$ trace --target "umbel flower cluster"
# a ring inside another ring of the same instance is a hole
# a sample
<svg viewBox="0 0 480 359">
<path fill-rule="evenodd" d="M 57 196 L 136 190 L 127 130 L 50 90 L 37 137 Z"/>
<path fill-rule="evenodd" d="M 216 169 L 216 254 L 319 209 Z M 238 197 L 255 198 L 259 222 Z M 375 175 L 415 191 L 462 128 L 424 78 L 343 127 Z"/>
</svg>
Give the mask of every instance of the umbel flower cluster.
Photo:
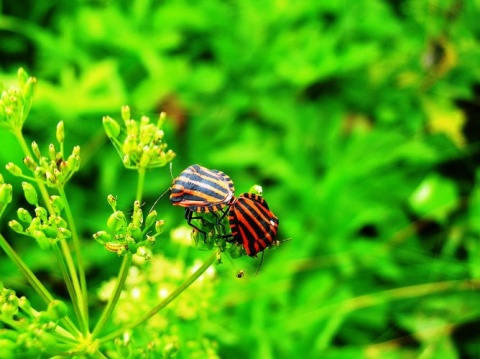
<svg viewBox="0 0 480 359">
<path fill-rule="evenodd" d="M 20 167 L 11 162 L 7 164 L 6 169 L 14 175 L 32 180 L 38 180 L 50 187 L 63 187 L 73 175 L 80 168 L 80 146 L 75 146 L 68 158 L 64 158 L 64 126 L 63 122 L 59 122 L 57 126 L 56 136 L 59 146 L 58 152 L 54 144 L 50 144 L 48 148 L 48 155 L 44 157 L 41 153 L 38 145 L 34 140 L 31 145 L 35 160 L 31 155 L 27 155 L 23 161 L 26 167 L 33 173 L 34 177 L 28 176 L 24 174 Z"/>
<path fill-rule="evenodd" d="M 48 145 L 43 153 L 35 140 L 28 145 L 21 130 L 31 107 L 37 81 L 22 69 L 18 71 L 19 86 L 6 89 L 0 83 L 0 128 L 12 132 L 24 153 L 23 163 L 8 162 L 5 169 L 11 174 L 24 180 L 22 186 L 26 205 L 16 210 L 16 218 L 9 221 L 9 238 L 0 233 L 0 246 L 28 283 L 40 310 L 33 308 L 29 300 L 0 283 L 0 358 L 89 357 L 101 358 L 148 357 L 174 357 L 179 350 L 189 357 L 216 357 L 216 346 L 196 330 L 192 336 L 182 332 L 182 319 L 197 322 L 197 313 L 205 311 L 204 302 L 198 302 L 199 295 L 208 300 L 213 276 L 202 276 L 219 257 L 217 250 L 201 265 L 188 266 L 185 259 L 172 261 L 167 258 L 158 263 L 158 256 L 153 257 L 150 249 L 164 230 L 164 222 L 153 209 L 145 213 L 142 204 L 143 189 L 147 170 L 168 164 L 175 156 L 164 141 L 163 125 L 165 114 L 161 114 L 157 122 L 153 124 L 145 115 L 138 121 L 132 119 L 127 105 L 122 108 L 123 125 L 109 117 L 103 117 L 103 124 L 108 136 L 117 150 L 126 168 L 136 170 L 138 178 L 135 200 L 131 209 L 121 211 L 117 209 L 116 198 L 111 195 L 106 199 L 113 212 L 106 219 L 105 229 L 96 232 L 93 237 L 108 251 L 116 253 L 121 259 L 117 277 L 109 282 L 109 290 L 101 290 L 102 308 L 96 300 L 95 307 L 91 306 L 91 289 L 85 264 L 85 242 L 93 239 L 81 235 L 75 227 L 86 217 L 72 211 L 65 187 L 80 167 L 80 148 L 75 145 L 69 155 L 64 149 L 65 135 L 64 122 L 59 122 L 56 128 L 56 143 Z M 64 283 L 64 291 L 70 297 L 63 302 L 56 299 L 56 295 L 40 280 L 11 243 L 21 235 L 33 238 L 39 247 L 29 249 L 46 257 L 56 277 L 61 274 Z M 15 188 L 0 173 L 0 218 L 5 215 L 16 193 Z M 190 297 L 183 296 L 182 302 L 175 299 L 191 286 L 193 290 Z M 153 329 L 148 337 L 143 334 L 149 326 Z M 158 278 L 158 273 L 171 274 Z M 89 314 L 95 310 L 99 311 L 94 315 Z M 135 314 L 131 308 L 139 309 Z M 126 293 L 132 297 L 122 297 Z"/>
<path fill-rule="evenodd" d="M 1 358 L 15 358 L 18 353 L 18 346 L 24 348 L 23 357 L 38 357 L 39 354 L 56 348 L 60 345 L 56 331 L 62 332 L 62 328 L 58 325 L 60 321 L 65 319 L 67 312 L 67 307 L 64 302 L 57 300 L 51 301 L 45 311 L 38 311 L 33 308 L 28 299 L 24 296 L 18 297 L 13 290 L 5 288 L 0 281 L 0 314 L 3 322 L 9 325 L 11 329 L 1 329 L 0 341 L 1 353 Z"/>
<path fill-rule="evenodd" d="M 0 126 L 12 132 L 16 133 L 20 132 L 28 115 L 33 102 L 35 88 L 37 81 L 35 77 L 29 77 L 24 69 L 20 68 L 17 73 L 19 82 L 19 88 L 13 87 L 6 89 L 0 81 Z"/>
<path fill-rule="evenodd" d="M 172 161 L 176 154 L 171 150 L 166 151 L 167 145 L 164 141 L 164 132 L 162 128 L 166 115 L 163 111 L 156 124 L 151 123 L 149 117 L 143 115 L 139 122 L 131 118 L 130 108 L 124 105 L 121 110 L 121 116 L 125 126 L 123 129 L 117 121 L 108 116 L 103 117 L 103 124 L 106 132 L 120 156 L 125 167 L 132 169 L 143 168 L 151 168 L 161 167 Z"/>
<path fill-rule="evenodd" d="M 155 244 L 156 238 L 163 233 L 165 220 L 157 220 L 157 212 L 153 210 L 148 213 L 144 222 L 144 215 L 139 201 L 134 201 L 134 207 L 130 223 L 124 212 L 116 209 L 116 198 L 112 195 L 108 195 L 108 201 L 113 211 L 107 221 L 107 230 L 103 230 L 96 233 L 93 236 L 95 240 L 104 245 L 107 250 L 116 253 L 120 256 L 124 255 L 128 252 L 142 256 L 147 260 L 151 258 L 151 253 L 149 247 Z M 153 228 L 154 234 L 150 232 Z"/>
</svg>

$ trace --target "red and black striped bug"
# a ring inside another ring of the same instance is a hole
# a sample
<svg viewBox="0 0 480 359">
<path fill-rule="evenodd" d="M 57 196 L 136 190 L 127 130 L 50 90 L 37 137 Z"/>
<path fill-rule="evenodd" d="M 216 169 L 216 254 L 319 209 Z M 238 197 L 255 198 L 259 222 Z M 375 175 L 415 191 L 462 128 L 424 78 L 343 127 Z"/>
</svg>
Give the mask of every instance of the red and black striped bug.
<svg viewBox="0 0 480 359">
<path fill-rule="evenodd" d="M 170 201 L 172 205 L 180 206 L 186 208 L 185 216 L 189 224 L 203 234 L 206 235 L 206 233 L 191 223 L 191 219 L 199 219 L 203 221 L 203 217 L 194 217 L 192 213 L 212 213 L 217 219 L 217 225 L 223 219 L 228 211 L 223 209 L 234 199 L 234 185 L 229 176 L 220 171 L 208 169 L 197 164 L 188 167 L 175 178 L 171 187 Z M 214 213 L 218 211 L 223 211 L 223 214 L 219 217 Z"/>
<path fill-rule="evenodd" d="M 229 220 L 232 234 L 234 241 L 243 245 L 248 256 L 253 256 L 275 243 L 279 221 L 277 217 L 271 212 L 265 200 L 259 195 L 251 193 L 244 193 L 234 200 L 230 205 Z"/>
</svg>

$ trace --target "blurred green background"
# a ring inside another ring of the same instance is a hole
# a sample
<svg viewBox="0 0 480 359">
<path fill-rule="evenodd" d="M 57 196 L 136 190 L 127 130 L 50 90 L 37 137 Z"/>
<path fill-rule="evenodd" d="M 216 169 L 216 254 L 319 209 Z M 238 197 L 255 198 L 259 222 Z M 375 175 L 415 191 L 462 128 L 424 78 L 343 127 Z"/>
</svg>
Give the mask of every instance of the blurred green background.
<svg viewBox="0 0 480 359">
<path fill-rule="evenodd" d="M 27 137 L 45 146 L 54 139 L 56 122 L 65 121 L 67 146 L 81 145 L 83 168 L 67 189 L 85 241 L 85 252 L 93 288 L 116 273 L 120 260 L 113 254 L 101 251 L 90 235 L 103 227 L 111 210 L 103 199 L 113 193 L 126 210 L 135 197 L 136 175 L 126 171 L 103 131 L 101 119 L 105 114 L 120 119 L 120 105 L 129 104 L 136 119 L 145 114 L 153 118 L 161 111 L 167 111 L 166 140 L 177 155 L 172 167 L 174 176 L 193 162 L 226 172 L 234 181 L 237 195 L 246 191 L 254 184 L 262 184 L 267 202 L 280 221 L 278 240 L 290 239 L 274 250 L 267 250 L 259 274 L 254 276 L 260 260 L 244 258 L 218 266 L 219 278 L 200 334 L 218 343 L 218 356 L 225 358 L 480 358 L 480 223 L 479 150 L 480 128 L 480 4 L 479 0 L 361 0 L 325 1 L 246 0 L 20 1 L 0 1 L 0 79 L 7 84 L 14 79 L 20 65 L 39 80 L 36 101 L 24 129 Z M 52 258 L 26 244 L 14 243 L 23 256 L 55 288 L 57 277 L 49 275 Z M 148 207 L 172 182 L 167 167 L 148 173 L 145 200 Z M 20 162 L 23 156 L 10 134 L 1 132 L 0 168 L 10 161 Z M 184 223 L 182 209 L 172 207 L 165 196 L 156 207 L 171 230 Z M 20 286 L 21 276 L 1 253 L 0 262 L 2 281 Z M 167 238 L 152 250 L 175 258 L 177 249 Z M 191 249 L 191 258 L 206 258 L 209 253 Z M 234 277 L 239 268 L 247 272 L 244 279 Z M 11 237 L 12 233 L 3 222 L 0 229 Z M 5 179 L 16 184 L 19 180 L 5 174 Z"/>
</svg>

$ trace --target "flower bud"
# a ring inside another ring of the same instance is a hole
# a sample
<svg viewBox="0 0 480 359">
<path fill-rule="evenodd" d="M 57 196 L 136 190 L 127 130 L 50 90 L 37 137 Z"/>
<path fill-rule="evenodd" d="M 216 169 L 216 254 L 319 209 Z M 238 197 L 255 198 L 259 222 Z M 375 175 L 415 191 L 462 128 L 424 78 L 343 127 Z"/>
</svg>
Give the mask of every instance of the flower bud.
<svg viewBox="0 0 480 359">
<path fill-rule="evenodd" d="M 132 135 L 129 134 L 126 138 L 122 146 L 122 152 L 125 154 L 129 154 L 135 151 L 137 146 L 136 137 Z"/>
<path fill-rule="evenodd" d="M 31 145 L 32 150 L 35 156 L 39 159 L 41 158 L 41 155 L 40 150 L 38 145 L 34 140 Z"/>
<path fill-rule="evenodd" d="M 59 216 L 55 216 L 54 219 L 53 223 L 58 227 L 62 227 L 66 228 L 68 226 L 66 221 L 61 217 Z"/>
<path fill-rule="evenodd" d="M 145 228 L 148 228 L 154 224 L 155 220 L 157 217 L 157 213 L 154 209 L 153 211 L 149 212 L 146 218 L 145 224 Z"/>
<path fill-rule="evenodd" d="M 16 314 L 18 310 L 18 306 L 10 302 L 5 302 L 1 307 L 1 314 L 7 318 L 11 318 Z"/>
<path fill-rule="evenodd" d="M 31 304 L 28 299 L 24 296 L 23 296 L 19 298 L 18 306 L 25 312 L 31 314 L 32 312 Z"/>
<path fill-rule="evenodd" d="M 259 185 L 255 185 L 251 187 L 248 192 L 251 193 L 257 194 L 261 196 L 263 195 L 263 190 L 262 186 Z"/>
<path fill-rule="evenodd" d="M 130 167 L 130 156 L 127 154 L 123 157 L 122 162 L 127 168 Z"/>
<path fill-rule="evenodd" d="M 23 161 L 27 168 L 31 170 L 31 171 L 35 171 L 37 165 L 33 159 L 29 156 L 26 156 Z"/>
<path fill-rule="evenodd" d="M 141 209 L 141 205 L 139 201 L 135 201 L 134 204 L 134 209 L 132 217 L 132 223 L 136 225 L 137 226 L 141 226 L 141 225 L 143 222 L 143 212 Z"/>
<path fill-rule="evenodd" d="M 65 137 L 64 130 L 64 123 L 65 122 L 61 121 L 57 124 L 56 133 L 56 138 L 59 144 L 63 144 L 64 142 Z"/>
<path fill-rule="evenodd" d="M 125 214 L 121 211 L 116 211 L 111 215 L 107 221 L 107 227 L 108 227 L 110 231 L 114 232 L 123 231 L 125 230 L 127 226 L 127 222 L 125 216 Z"/>
<path fill-rule="evenodd" d="M 49 314 L 51 320 L 55 322 L 65 317 L 68 311 L 68 309 L 64 302 L 63 302 L 59 300 L 54 300 L 49 303 L 47 310 L 48 315 Z"/>
<path fill-rule="evenodd" d="M 78 170 L 80 166 L 80 156 L 76 154 L 72 153 L 68 158 L 66 162 L 67 163 L 67 167 L 70 172 L 74 172 Z"/>
<path fill-rule="evenodd" d="M 37 333 L 36 338 L 41 344 L 43 348 L 45 348 L 46 351 L 50 351 L 57 346 L 57 339 L 55 335 L 46 331 L 41 331 Z"/>
<path fill-rule="evenodd" d="M 24 99 L 27 106 L 25 109 L 27 110 L 26 114 L 24 111 L 24 117 L 26 118 L 29 109 L 33 100 L 34 93 L 37 82 L 36 78 L 32 77 L 29 77 L 26 82 L 25 84 L 22 88 L 22 94 Z"/>
<path fill-rule="evenodd" d="M 137 141 L 138 131 L 139 131 L 137 122 L 134 120 L 132 119 L 125 122 L 126 127 L 127 135 L 135 139 L 135 143 Z"/>
<path fill-rule="evenodd" d="M 140 160 L 138 166 L 141 168 L 147 168 L 149 164 L 152 160 L 153 155 L 153 151 L 147 146 L 144 146 L 141 152 L 141 155 Z"/>
<path fill-rule="evenodd" d="M 50 160 L 54 161 L 55 163 L 56 159 L 56 155 L 57 153 L 54 144 L 50 144 L 48 148 L 48 151 Z"/>
<path fill-rule="evenodd" d="M 126 235 L 125 238 L 125 242 L 127 246 L 129 251 L 133 253 L 135 253 L 137 249 L 137 244 L 132 236 L 128 235 Z"/>
<path fill-rule="evenodd" d="M 22 226 L 19 222 L 15 220 L 12 220 L 8 222 L 9 227 L 13 230 L 18 233 L 24 233 L 24 230 Z"/>
<path fill-rule="evenodd" d="M 150 260 L 151 258 L 151 252 L 144 246 L 139 246 L 137 249 L 136 254 L 142 257 L 146 260 Z"/>
<path fill-rule="evenodd" d="M 156 238 L 154 236 L 146 235 L 146 241 L 149 246 L 153 246 L 156 242 Z"/>
<path fill-rule="evenodd" d="M 17 72 L 17 75 L 19 83 L 20 88 L 23 88 L 25 85 L 28 79 L 28 73 L 21 67 L 20 67 Z"/>
<path fill-rule="evenodd" d="M 155 222 L 155 230 L 157 235 L 159 235 L 163 233 L 165 225 L 165 221 L 163 220 L 159 220 Z"/>
<path fill-rule="evenodd" d="M 11 203 L 12 199 L 12 195 L 13 189 L 11 184 L 6 183 L 2 183 L 1 185 L 0 183 L 0 206 L 3 205 L 5 205 Z"/>
<path fill-rule="evenodd" d="M 129 106 L 122 106 L 121 109 L 121 113 L 122 119 L 126 122 L 131 119 L 131 115 Z"/>
<path fill-rule="evenodd" d="M 155 130 L 156 130 L 154 126 L 150 124 L 147 124 L 149 120 L 148 117 L 142 117 L 142 118 L 139 136 L 139 142 L 145 145 L 149 145 L 150 143 L 153 139 L 155 134 Z"/>
<path fill-rule="evenodd" d="M 156 126 L 159 130 L 162 126 L 163 127 L 164 122 L 165 124 L 166 116 L 167 116 L 165 112 L 163 111 L 162 111 L 159 116 L 158 123 L 157 121 L 157 126 Z M 163 135 L 162 136 L 163 138 Z"/>
<path fill-rule="evenodd" d="M 32 217 L 27 210 L 23 208 L 19 208 L 17 211 L 17 215 L 20 221 L 24 222 L 25 223 L 31 223 L 33 218 Z"/>
<path fill-rule="evenodd" d="M 228 252 L 233 259 L 241 257 L 244 253 L 244 249 L 243 246 L 242 246 L 237 243 L 233 243 L 231 247 L 229 248 Z"/>
<path fill-rule="evenodd" d="M 26 199 L 29 204 L 37 206 L 38 204 L 38 196 L 36 191 L 32 184 L 28 182 L 22 182 L 22 186 L 24 193 Z"/>
<path fill-rule="evenodd" d="M 57 230 L 57 238 L 62 239 L 72 238 L 71 237 L 71 230 L 70 232 L 67 228 L 61 227 L 59 227 Z"/>
<path fill-rule="evenodd" d="M 18 166 L 11 162 L 9 162 L 6 166 L 6 168 L 9 172 L 15 176 L 20 176 L 23 174 L 21 169 Z"/>
<path fill-rule="evenodd" d="M 43 231 L 38 230 L 34 230 L 32 234 L 33 237 L 35 238 L 41 249 L 49 249 L 51 245 L 51 243 L 49 239 L 46 236 Z"/>
<path fill-rule="evenodd" d="M 45 173 L 46 181 L 47 186 L 52 187 L 56 187 L 58 184 L 57 179 L 53 173 L 51 172 L 47 172 Z"/>
<path fill-rule="evenodd" d="M 42 223 L 37 228 L 44 233 L 46 237 L 50 239 L 57 238 L 59 237 L 58 233 L 58 229 L 53 227 L 52 226 L 48 224 Z"/>
<path fill-rule="evenodd" d="M 56 195 L 52 195 L 50 198 L 50 202 L 52 206 L 52 207 L 56 214 L 60 214 L 64 207 L 64 203 L 62 198 L 61 197 Z"/>
<path fill-rule="evenodd" d="M 137 241 L 140 241 L 142 238 L 142 231 L 139 226 L 133 223 L 129 223 L 127 230 L 128 234 L 132 237 Z"/>
<path fill-rule="evenodd" d="M 102 120 L 105 132 L 109 138 L 116 138 L 119 136 L 120 132 L 120 125 L 114 120 L 110 117 L 109 116 L 105 116 Z"/>
<path fill-rule="evenodd" d="M 212 231 L 208 232 L 206 237 L 204 243 L 207 249 L 212 249 L 215 241 L 215 232 L 214 230 L 210 230 Z"/>
<path fill-rule="evenodd" d="M 194 228 L 193 228 L 190 236 L 191 236 L 192 244 L 195 248 L 196 247 L 199 245 L 200 234 L 201 235 L 199 231 Z"/>
<path fill-rule="evenodd" d="M 48 214 L 47 210 L 43 207 L 36 207 L 35 210 L 36 217 L 40 219 L 43 222 L 47 222 Z"/>
<path fill-rule="evenodd" d="M 114 211 L 116 210 L 117 198 L 111 194 L 107 196 L 107 201 L 111 207 Z"/>
<path fill-rule="evenodd" d="M 104 244 L 109 241 L 111 240 L 111 236 L 108 232 L 104 231 L 98 231 L 97 233 L 93 234 L 93 238 L 98 242 L 102 244 Z"/>
</svg>

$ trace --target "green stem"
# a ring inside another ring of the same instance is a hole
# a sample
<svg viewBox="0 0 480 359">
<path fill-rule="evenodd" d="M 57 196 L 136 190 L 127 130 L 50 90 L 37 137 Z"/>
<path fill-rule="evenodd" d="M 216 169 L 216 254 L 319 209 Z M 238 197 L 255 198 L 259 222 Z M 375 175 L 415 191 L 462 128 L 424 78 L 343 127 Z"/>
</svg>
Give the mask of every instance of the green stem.
<svg viewBox="0 0 480 359">
<path fill-rule="evenodd" d="M 137 187 L 136 200 L 141 203 L 142 196 L 143 192 L 144 184 L 145 180 L 146 170 L 145 168 L 139 168 L 138 171 L 138 182 Z"/>
<path fill-rule="evenodd" d="M 116 306 L 128 274 L 129 269 L 131 265 L 133 256 L 131 253 L 127 253 L 124 257 L 122 263 L 117 279 L 113 293 L 108 302 L 105 308 L 92 333 L 92 339 L 96 338 L 110 318 L 111 314 Z"/>
<path fill-rule="evenodd" d="M 213 252 L 212 254 L 203 265 L 199 268 L 179 287 L 166 298 L 158 305 L 149 312 L 137 320 L 132 322 L 117 330 L 99 339 L 100 344 L 107 342 L 122 334 L 127 330 L 131 329 L 147 321 L 180 295 L 183 292 L 193 283 L 214 263 L 217 258 L 218 254 L 217 252 Z"/>
<path fill-rule="evenodd" d="M 110 298 L 108 303 L 103 312 L 92 333 L 92 337 L 96 338 L 110 318 L 111 315 L 117 303 L 125 282 L 129 269 L 131 265 L 133 256 L 131 253 L 126 253 L 128 254 L 124 256 L 122 264 L 118 275 L 113 294 Z M 137 184 L 136 201 L 141 202 L 145 180 L 146 170 L 145 168 L 138 168 L 138 180 Z"/>
<path fill-rule="evenodd" d="M 77 298 L 81 301 L 80 306 L 82 309 L 82 314 L 83 326 L 87 331 L 89 327 L 88 300 L 88 292 L 86 280 L 85 268 L 81 249 L 81 245 L 74 219 L 67 197 L 63 188 L 63 187 L 58 189 L 59 193 L 63 200 L 65 212 L 70 230 L 72 234 L 72 239 L 77 261 L 78 269 L 78 277 L 76 276 L 75 269 L 73 262 L 68 266 L 71 267 L 71 273 L 74 279 L 74 285 L 76 280 L 80 279 L 80 284 L 77 283 Z M 65 252 L 67 262 L 71 260 L 70 251 L 68 251 L 68 256 Z"/>
<path fill-rule="evenodd" d="M 347 299 L 339 302 L 326 305 L 297 316 L 296 321 L 290 321 L 289 326 L 290 330 L 294 330 L 305 327 L 324 319 L 334 313 L 338 315 L 344 315 L 360 309 L 388 303 L 397 300 L 412 298 L 417 298 L 453 290 L 462 291 L 464 290 L 473 291 L 480 289 L 480 279 L 467 279 L 463 280 L 456 280 L 421 284 L 386 290 L 378 292 Z M 279 329 L 275 326 L 274 330 Z"/>
<path fill-rule="evenodd" d="M 64 281 L 67 287 L 67 290 L 71 299 L 72 303 L 77 319 L 79 323 L 81 332 L 86 334 L 86 329 L 84 325 L 82 309 L 80 304 L 80 300 L 78 298 L 78 293 L 76 289 L 74 284 L 71 279 L 65 263 L 59 248 L 56 242 L 52 247 L 56 256 Z"/>
<path fill-rule="evenodd" d="M 28 330 L 25 327 L 25 326 L 20 325 L 18 321 L 6 317 L 1 314 L 0 315 L 0 322 L 2 322 L 16 331 L 20 333 L 25 332 Z"/>
<path fill-rule="evenodd" d="M 0 245 L 12 262 L 14 262 L 21 273 L 25 276 L 27 280 L 40 297 L 47 305 L 54 300 L 53 296 L 49 292 L 38 279 L 35 275 L 25 263 L 17 254 L 2 235 L 0 233 Z M 62 319 L 62 322 L 69 331 L 73 334 L 80 335 L 78 330 L 73 323 L 69 317 Z"/>
<path fill-rule="evenodd" d="M 78 305 L 80 312 L 80 317 L 78 318 L 83 335 L 88 331 L 88 312 L 84 309 L 87 307 L 86 297 L 87 293 L 86 288 L 82 291 L 83 288 L 80 286 L 76 268 L 72 258 L 72 255 L 65 239 L 60 240 L 60 244 L 70 275 L 70 276 L 76 296 L 72 296 L 72 300 L 81 301 Z M 55 212 L 50 201 L 50 197 L 46 186 L 42 181 L 36 180 L 37 185 L 39 189 L 46 207 L 51 215 L 55 215 Z M 25 155 L 34 158 L 23 136 L 21 129 L 14 133 Z M 59 189 L 61 195 L 63 192 L 63 199 L 65 203 L 65 208 L 69 208 L 68 205 L 63 188 Z M 71 231 L 73 235 L 77 236 L 75 229 L 75 226 Z M 73 222 L 70 211 L 66 216 L 70 215 L 71 225 Z M 67 279 L 68 275 L 64 277 L 68 287 Z M 83 274 L 83 265 L 81 271 Z M 83 283 L 85 283 L 85 279 L 83 279 Z M 77 254 L 78 257 L 81 254 Z"/>
</svg>

